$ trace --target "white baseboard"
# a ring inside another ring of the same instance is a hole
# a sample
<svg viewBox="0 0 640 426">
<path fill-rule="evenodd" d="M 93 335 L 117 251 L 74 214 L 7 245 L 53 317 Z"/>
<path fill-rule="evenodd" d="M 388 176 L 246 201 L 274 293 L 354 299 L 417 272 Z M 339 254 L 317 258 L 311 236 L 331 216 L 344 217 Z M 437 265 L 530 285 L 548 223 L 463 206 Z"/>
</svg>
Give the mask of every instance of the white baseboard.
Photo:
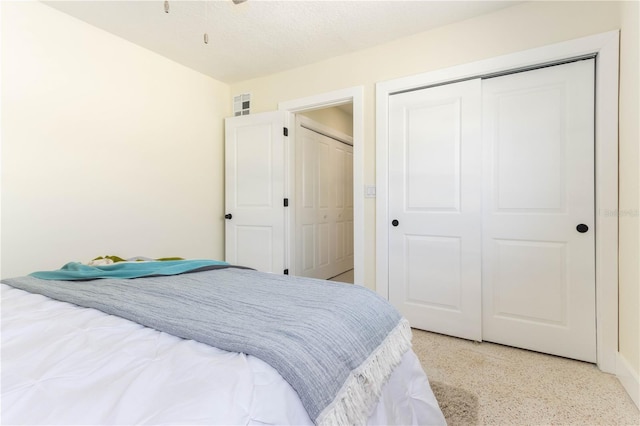
<svg viewBox="0 0 640 426">
<path fill-rule="evenodd" d="M 640 411 L 640 382 L 639 375 L 631 367 L 624 357 L 623 358 L 618 351 L 617 356 L 617 361 L 616 376 Z"/>
</svg>

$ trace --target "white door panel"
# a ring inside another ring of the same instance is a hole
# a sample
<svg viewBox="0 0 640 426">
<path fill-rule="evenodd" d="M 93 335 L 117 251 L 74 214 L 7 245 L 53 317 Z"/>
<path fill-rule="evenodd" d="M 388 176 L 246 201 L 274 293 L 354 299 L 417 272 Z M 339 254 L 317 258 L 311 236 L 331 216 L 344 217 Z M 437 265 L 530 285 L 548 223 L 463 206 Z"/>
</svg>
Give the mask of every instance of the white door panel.
<svg viewBox="0 0 640 426">
<path fill-rule="evenodd" d="M 483 220 L 484 235 L 483 258 L 483 339 L 505 344 L 592 362 L 596 362 L 595 319 L 594 163 L 594 112 L 593 108 L 594 66 L 593 59 L 490 79 L 483 82 L 484 205 Z M 576 229 L 577 224 L 587 224 L 589 231 L 581 234 Z"/>
<path fill-rule="evenodd" d="M 480 79 L 391 96 L 389 106 L 389 138 L 392 143 L 389 154 L 389 185 L 392 190 L 389 195 L 389 218 L 399 221 L 396 227 L 389 223 L 389 262 L 390 302 L 399 309 L 414 327 L 475 340 L 481 340 L 481 313 L 480 309 L 481 271 L 479 254 L 481 249 L 481 196 Z"/>
<path fill-rule="evenodd" d="M 334 266 L 331 277 L 334 277 L 347 271 L 353 269 L 353 146 L 338 141 L 334 141 L 333 148 L 333 170 L 335 194 L 334 209 L 333 215 L 335 219 L 334 244 L 332 255 Z"/>
<path fill-rule="evenodd" d="M 285 114 L 279 111 L 225 119 L 225 207 L 227 215 L 232 215 L 226 221 L 225 251 L 227 262 L 250 267 L 266 272 L 282 273 L 284 269 L 284 140 L 283 131 Z"/>
<path fill-rule="evenodd" d="M 567 247 L 565 243 L 533 241 L 514 241 L 493 239 L 493 248 L 495 268 L 495 274 L 493 278 L 493 312 L 496 317 L 534 321 L 550 324 L 562 325 L 566 323 L 566 307 L 568 292 L 566 269 L 567 258 L 566 253 Z"/>
<path fill-rule="evenodd" d="M 236 265 L 249 266 L 260 271 L 273 272 L 273 266 L 274 255 L 273 246 L 273 230 L 271 226 L 253 226 L 233 225 L 229 226 L 234 234 L 230 236 L 230 240 L 235 240 L 236 251 L 232 253 L 236 256 L 234 261 L 227 255 L 227 261 Z"/>
<path fill-rule="evenodd" d="M 406 183 L 407 187 L 406 206 L 406 211 L 460 211 L 460 186 L 461 102 L 462 98 L 444 99 L 436 104 L 417 105 L 406 111 L 407 132 L 406 139 Z"/>
<path fill-rule="evenodd" d="M 307 117 L 298 116 L 296 127 L 296 245 L 301 248 L 302 256 L 296 256 L 296 275 L 323 279 L 331 278 L 353 268 L 353 160 L 352 147 L 308 128 L 314 125 Z"/>
</svg>

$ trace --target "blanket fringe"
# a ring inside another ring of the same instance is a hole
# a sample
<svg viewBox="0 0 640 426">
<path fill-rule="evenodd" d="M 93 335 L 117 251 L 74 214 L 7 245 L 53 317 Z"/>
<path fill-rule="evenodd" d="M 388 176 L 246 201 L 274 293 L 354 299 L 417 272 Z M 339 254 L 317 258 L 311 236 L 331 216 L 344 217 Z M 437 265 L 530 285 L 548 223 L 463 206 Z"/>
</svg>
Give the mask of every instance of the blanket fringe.
<svg viewBox="0 0 640 426">
<path fill-rule="evenodd" d="M 373 407 L 379 398 L 383 387 L 388 380 L 394 368 L 399 364 L 404 353 L 411 348 L 411 329 L 407 320 L 403 318 L 378 347 L 358 368 L 351 372 L 334 401 L 325 408 L 316 419 L 316 425 L 365 425 Z"/>
</svg>

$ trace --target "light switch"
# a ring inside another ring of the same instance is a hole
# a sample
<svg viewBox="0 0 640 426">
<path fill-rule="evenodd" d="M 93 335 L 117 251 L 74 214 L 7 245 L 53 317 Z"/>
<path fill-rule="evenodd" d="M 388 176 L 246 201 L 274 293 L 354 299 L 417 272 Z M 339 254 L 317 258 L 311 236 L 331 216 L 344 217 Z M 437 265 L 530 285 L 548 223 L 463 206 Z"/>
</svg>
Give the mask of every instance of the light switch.
<svg viewBox="0 0 640 426">
<path fill-rule="evenodd" d="M 365 198 L 375 198 L 376 196 L 376 186 L 374 185 L 366 185 L 365 188 Z"/>
</svg>

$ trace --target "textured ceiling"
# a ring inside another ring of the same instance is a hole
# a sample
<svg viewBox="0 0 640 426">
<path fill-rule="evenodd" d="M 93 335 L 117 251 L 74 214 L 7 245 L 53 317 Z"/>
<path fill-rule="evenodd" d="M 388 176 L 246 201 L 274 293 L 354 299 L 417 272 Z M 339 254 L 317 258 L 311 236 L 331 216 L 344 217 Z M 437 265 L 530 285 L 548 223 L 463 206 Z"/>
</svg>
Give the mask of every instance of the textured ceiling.
<svg viewBox="0 0 640 426">
<path fill-rule="evenodd" d="M 198 1 L 170 0 L 170 12 L 165 14 L 163 1 L 47 1 L 46 4 L 221 81 L 231 83 L 290 69 L 369 47 L 516 4 L 509 1 L 420 1 L 391 0 L 363 1 L 314 1 L 294 0 L 284 1 L 252 0 L 236 5 L 230 0 Z M 209 43 L 204 44 L 204 33 L 208 33 Z"/>
</svg>

